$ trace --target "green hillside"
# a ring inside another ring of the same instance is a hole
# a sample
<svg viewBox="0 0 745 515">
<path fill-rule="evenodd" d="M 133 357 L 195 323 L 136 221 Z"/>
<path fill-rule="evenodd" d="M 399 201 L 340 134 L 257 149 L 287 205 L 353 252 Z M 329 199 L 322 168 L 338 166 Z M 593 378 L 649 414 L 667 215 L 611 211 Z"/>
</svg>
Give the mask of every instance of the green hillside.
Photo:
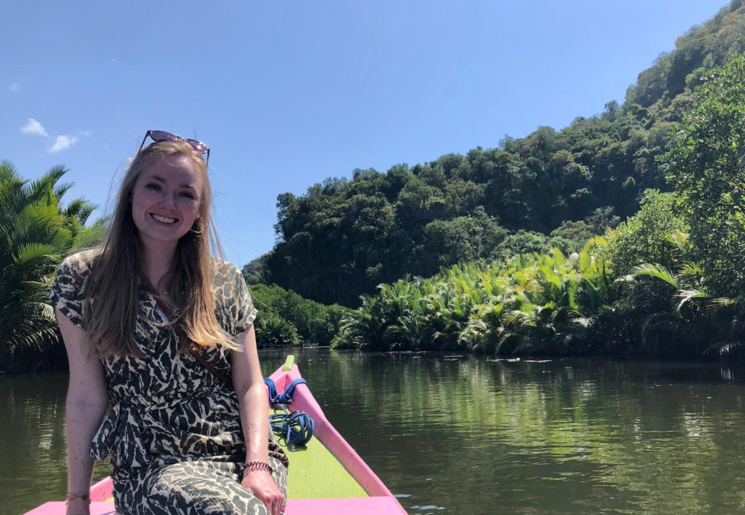
<svg viewBox="0 0 745 515">
<path fill-rule="evenodd" d="M 594 355 L 634 355 L 697 358 L 704 356 L 745 356 L 745 167 L 745 55 L 733 55 L 725 65 L 710 70 L 693 92 L 696 105 L 676 128 L 676 137 L 660 160 L 673 191 L 663 193 L 653 189 L 645 191 L 640 210 L 617 227 L 589 240 L 580 252 L 567 256 L 557 248 L 545 253 L 518 254 L 508 259 L 482 260 L 452 266 L 427 279 L 406 277 L 390 285 L 383 283 L 377 296 L 362 295 L 362 306 L 342 319 L 340 332 L 331 344 L 336 347 L 408 351 L 461 349 L 499 354 Z"/>
<path fill-rule="evenodd" d="M 501 258 L 523 251 L 545 251 L 552 246 L 567 252 L 578 250 L 589 235 L 599 234 L 636 212 L 645 189 L 670 190 L 664 178 L 668 165 L 655 159 L 667 151 L 676 126 L 697 103 L 691 92 L 706 71 L 725 62 L 729 56 L 745 51 L 745 7 L 742 0 L 734 0 L 711 20 L 690 30 L 675 42 L 675 50 L 659 57 L 653 66 L 639 74 L 637 82 L 629 88 L 623 105 L 611 100 L 599 116 L 577 119 L 560 131 L 544 126 L 522 139 L 504 138 L 494 149 L 473 148 L 466 155 L 450 154 L 415 166 L 395 165 L 384 174 L 375 170 L 355 170 L 352 178 L 329 178 L 310 187 L 302 197 L 287 192 L 278 196 L 277 244 L 271 252 L 248 265 L 260 281 L 277 284 L 318 302 L 357 307 L 362 293 L 374 293 L 378 284 L 395 282 L 406 274 L 431 276 L 444 266 L 482 258 Z"/>
</svg>

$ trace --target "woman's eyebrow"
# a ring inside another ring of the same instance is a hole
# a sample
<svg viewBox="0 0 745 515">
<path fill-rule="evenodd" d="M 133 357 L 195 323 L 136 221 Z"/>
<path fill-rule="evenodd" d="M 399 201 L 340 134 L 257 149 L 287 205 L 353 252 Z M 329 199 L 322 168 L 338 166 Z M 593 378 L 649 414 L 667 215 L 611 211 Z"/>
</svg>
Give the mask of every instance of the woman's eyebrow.
<svg viewBox="0 0 745 515">
<path fill-rule="evenodd" d="M 154 180 L 164 183 L 168 182 L 167 181 L 161 177 L 156 175 L 152 175 L 150 178 Z M 180 186 L 192 189 L 196 191 L 196 187 L 191 183 L 185 183 Z"/>
</svg>

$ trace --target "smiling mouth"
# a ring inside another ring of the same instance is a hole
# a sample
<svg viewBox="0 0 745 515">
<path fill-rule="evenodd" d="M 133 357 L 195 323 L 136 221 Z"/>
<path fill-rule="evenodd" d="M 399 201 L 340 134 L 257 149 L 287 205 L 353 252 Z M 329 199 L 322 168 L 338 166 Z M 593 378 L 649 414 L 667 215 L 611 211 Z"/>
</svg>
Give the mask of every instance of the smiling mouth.
<svg viewBox="0 0 745 515">
<path fill-rule="evenodd" d="M 151 217 L 155 220 L 161 223 L 170 225 L 173 224 L 179 220 L 175 218 L 163 217 L 165 216 L 163 216 L 150 213 Z"/>
</svg>

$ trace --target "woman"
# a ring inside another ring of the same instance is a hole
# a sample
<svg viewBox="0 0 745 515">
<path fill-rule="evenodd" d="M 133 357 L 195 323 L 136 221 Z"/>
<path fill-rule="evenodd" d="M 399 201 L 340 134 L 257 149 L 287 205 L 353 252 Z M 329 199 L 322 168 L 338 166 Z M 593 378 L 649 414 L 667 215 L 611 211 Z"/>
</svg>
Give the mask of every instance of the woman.
<svg viewBox="0 0 745 515">
<path fill-rule="evenodd" d="M 104 247 L 71 256 L 62 263 L 50 295 L 69 357 L 70 381 L 66 407 L 68 454 L 68 515 L 89 514 L 88 495 L 94 458 L 101 460 L 110 455 L 113 467 L 114 498 L 118 514 L 281 514 L 286 498 L 287 459 L 269 431 L 267 398 L 258 359 L 253 323 L 256 313 L 241 273 L 233 266 L 210 256 L 210 242 L 219 250 L 210 213 L 211 193 L 204 153 L 209 161 L 209 150 L 204 144 L 157 130 L 146 133 L 155 142 L 140 150 L 125 175 Z M 109 400 L 113 406 L 104 419 Z"/>
</svg>

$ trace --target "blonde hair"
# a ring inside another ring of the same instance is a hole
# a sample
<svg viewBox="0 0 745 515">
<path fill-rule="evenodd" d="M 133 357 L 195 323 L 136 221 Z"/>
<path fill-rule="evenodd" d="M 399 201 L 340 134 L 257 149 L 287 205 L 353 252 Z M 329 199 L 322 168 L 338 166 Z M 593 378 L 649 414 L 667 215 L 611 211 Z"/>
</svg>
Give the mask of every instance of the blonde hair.
<svg viewBox="0 0 745 515">
<path fill-rule="evenodd" d="M 198 216 L 193 228 L 178 241 L 173 269 L 168 275 L 168 295 L 174 306 L 180 308 L 178 316 L 167 325 L 179 323 L 190 340 L 201 346 L 221 344 L 235 350 L 239 349 L 216 320 L 212 290 L 212 278 L 215 271 L 209 249 L 214 246 L 220 257 L 218 266 L 225 265 L 211 212 L 211 190 L 204 159 L 187 143 L 181 140 L 154 143 L 140 150 L 130 165 L 123 179 L 105 241 L 92 264 L 91 275 L 86 284 L 83 314 L 87 331 L 93 342 L 97 342 L 98 356 L 142 356 L 135 342 L 135 330 L 139 307 L 140 282 L 144 275 L 142 249 L 137 228 L 132 217 L 130 201 L 135 183 L 142 172 L 155 161 L 166 156 L 182 156 L 192 163 L 204 179 Z M 188 342 L 183 342 L 182 353 L 187 350 Z"/>
</svg>

